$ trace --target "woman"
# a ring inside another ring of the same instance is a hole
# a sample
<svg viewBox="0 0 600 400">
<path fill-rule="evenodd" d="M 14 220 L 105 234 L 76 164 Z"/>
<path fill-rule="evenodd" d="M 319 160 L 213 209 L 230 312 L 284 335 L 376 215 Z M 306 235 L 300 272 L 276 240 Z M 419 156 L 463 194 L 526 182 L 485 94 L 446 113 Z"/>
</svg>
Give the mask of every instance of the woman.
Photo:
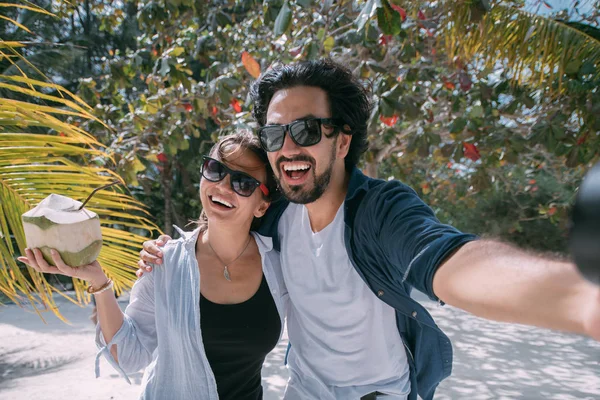
<svg viewBox="0 0 600 400">
<path fill-rule="evenodd" d="M 154 274 L 146 274 L 137 281 L 132 289 L 130 303 L 123 314 L 111 289 L 112 281 L 104 274 L 98 262 L 75 268 L 67 267 L 53 250 L 53 258 L 58 267 L 48 266 L 38 249 L 26 250 L 27 257 L 18 258 L 38 271 L 75 276 L 90 283 L 88 291 L 94 294 L 98 309 L 97 343 L 100 351 L 123 376 L 146 367 L 142 399 L 262 399 L 261 370 L 265 357 L 276 345 L 282 332 L 286 293 L 280 273 L 278 257 L 272 253 L 271 241 L 252 232 L 269 206 L 269 201 L 276 187 L 268 161 L 256 138 L 248 132 L 222 137 L 203 161 L 200 197 L 203 208 L 198 229 L 188 233 L 180 231 L 182 237 L 166 244 L 162 249 L 165 268 L 154 268 Z M 95 371 L 98 375 L 98 358 Z"/>
</svg>

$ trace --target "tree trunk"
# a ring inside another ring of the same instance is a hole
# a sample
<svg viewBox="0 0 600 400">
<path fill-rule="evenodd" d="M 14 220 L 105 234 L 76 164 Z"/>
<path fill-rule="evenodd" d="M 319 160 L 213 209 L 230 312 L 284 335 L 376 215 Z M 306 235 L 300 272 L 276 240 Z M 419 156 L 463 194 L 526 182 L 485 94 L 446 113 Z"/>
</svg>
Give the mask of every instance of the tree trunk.
<svg viewBox="0 0 600 400">
<path fill-rule="evenodd" d="M 92 49 L 91 26 L 91 13 L 90 0 L 85 0 L 84 4 L 86 16 L 84 30 L 84 36 L 86 41 L 87 53 L 87 73 L 90 74 L 92 70 L 92 55 L 93 57 Z"/>
<path fill-rule="evenodd" d="M 369 176 L 373 178 L 378 178 L 378 166 L 377 162 L 373 161 L 372 162 L 368 162 L 366 163 L 366 167 L 364 172 Z"/>
<path fill-rule="evenodd" d="M 161 181 L 163 189 L 164 203 L 164 217 L 163 232 L 168 235 L 172 237 L 172 208 L 173 210 L 171 197 L 172 195 L 172 181 L 171 164 L 172 163 L 168 162 L 163 164 L 164 167 L 161 173 Z"/>
</svg>

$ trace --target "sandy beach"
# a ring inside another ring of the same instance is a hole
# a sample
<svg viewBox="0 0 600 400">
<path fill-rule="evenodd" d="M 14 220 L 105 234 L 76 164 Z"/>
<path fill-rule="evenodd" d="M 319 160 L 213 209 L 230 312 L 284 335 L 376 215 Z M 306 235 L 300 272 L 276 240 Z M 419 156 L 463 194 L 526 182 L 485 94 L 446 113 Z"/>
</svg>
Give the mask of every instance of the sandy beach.
<svg viewBox="0 0 600 400">
<path fill-rule="evenodd" d="M 418 300 L 425 304 L 441 327 L 453 340 L 455 355 L 453 376 L 442 383 L 437 392 L 436 399 L 448 400 L 453 399 L 548 399 L 563 400 L 600 398 L 600 344 L 584 337 L 515 325 L 506 325 L 485 321 L 450 307 L 441 307 L 419 295 Z M 101 378 L 94 378 L 94 362 L 96 351 L 93 339 L 94 329 L 89 319 L 91 306 L 79 307 L 59 298 L 58 303 L 62 314 L 71 322 L 68 326 L 47 312 L 45 325 L 34 312 L 11 305 L 0 307 L 0 400 L 47 400 L 66 399 L 89 400 L 135 400 L 139 397 L 142 373 L 134 374 L 131 385 L 127 384 L 105 360 L 101 359 Z M 268 357 L 263 369 L 264 400 L 280 399 L 284 390 L 288 374 L 283 362 L 287 341 L 286 337 Z M 123 309 L 128 301 L 126 296 L 119 299 Z"/>
</svg>

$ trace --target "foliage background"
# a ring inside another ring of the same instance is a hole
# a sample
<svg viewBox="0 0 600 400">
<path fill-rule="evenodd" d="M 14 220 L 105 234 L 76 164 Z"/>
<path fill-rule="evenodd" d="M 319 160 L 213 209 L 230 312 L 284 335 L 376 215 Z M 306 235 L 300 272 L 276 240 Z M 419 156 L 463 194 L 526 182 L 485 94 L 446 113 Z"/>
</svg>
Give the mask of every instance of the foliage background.
<svg viewBox="0 0 600 400">
<path fill-rule="evenodd" d="M 163 232 L 172 233 L 172 224 L 184 226 L 199 215 L 198 187 L 200 159 L 219 135 L 238 128 L 254 128 L 247 91 L 249 84 L 274 63 L 330 57 L 341 61 L 361 77 L 374 93 L 374 106 L 369 126 L 370 147 L 360 167 L 371 176 L 399 179 L 415 188 L 442 220 L 467 231 L 498 236 L 524 246 L 546 251 L 566 252 L 569 206 L 585 171 L 598 157 L 600 145 L 600 29 L 600 4 L 590 1 L 461 0 L 457 1 L 350 0 L 217 0 L 205 2 L 189 0 L 84 0 L 80 2 L 35 2 L 54 16 L 16 7 L 1 9 L 0 32 L 2 43 L 26 43 L 13 49 L 20 57 L 0 57 L 1 76 L 27 76 L 60 84 L 90 105 L 94 118 L 70 114 L 63 119 L 91 135 L 104 150 L 90 161 L 117 174 Z M 0 88 L 2 96 L 17 100 L 23 95 Z M 46 94 L 59 95 L 57 88 L 47 87 Z M 18 30 L 12 21 L 30 29 Z"/>
</svg>

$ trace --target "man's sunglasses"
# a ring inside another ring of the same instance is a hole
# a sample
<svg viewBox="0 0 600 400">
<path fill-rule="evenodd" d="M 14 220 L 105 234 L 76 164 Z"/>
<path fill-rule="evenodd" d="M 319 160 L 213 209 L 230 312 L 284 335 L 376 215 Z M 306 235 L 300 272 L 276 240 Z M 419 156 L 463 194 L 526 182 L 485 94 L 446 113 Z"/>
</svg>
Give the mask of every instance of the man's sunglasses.
<svg viewBox="0 0 600 400">
<path fill-rule="evenodd" d="M 269 196 L 269 191 L 266 185 L 244 172 L 233 170 L 218 160 L 205 156 L 204 155 L 201 174 L 204 178 L 212 182 L 218 182 L 224 179 L 229 173 L 230 177 L 230 182 L 232 190 L 240 196 L 247 197 L 251 196 L 257 187 L 259 188 L 265 196 Z"/>
<path fill-rule="evenodd" d="M 284 143 L 285 135 L 286 131 L 296 145 L 306 147 L 314 145 L 320 142 L 322 134 L 322 125 L 333 129 L 335 134 L 339 128 L 339 121 L 328 118 L 308 118 L 294 121 L 286 125 L 275 124 L 262 126 L 258 130 L 258 135 L 261 145 L 265 151 L 272 152 L 280 150 Z"/>
</svg>

